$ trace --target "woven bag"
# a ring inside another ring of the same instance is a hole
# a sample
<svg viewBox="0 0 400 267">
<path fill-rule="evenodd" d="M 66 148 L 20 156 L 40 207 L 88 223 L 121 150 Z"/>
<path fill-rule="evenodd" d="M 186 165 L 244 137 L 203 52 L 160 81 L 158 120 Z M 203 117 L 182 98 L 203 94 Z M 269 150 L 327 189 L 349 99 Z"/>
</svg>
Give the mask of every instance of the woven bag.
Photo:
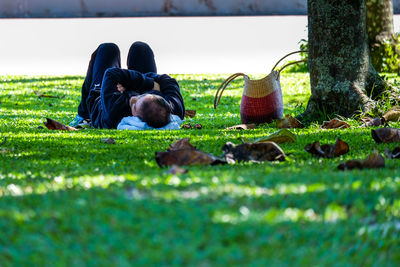
<svg viewBox="0 0 400 267">
<path fill-rule="evenodd" d="M 242 123 L 269 123 L 275 119 L 283 118 L 283 101 L 280 80 L 280 72 L 285 68 L 290 65 L 305 61 L 306 60 L 301 60 L 289 63 L 284 66 L 278 71 L 275 70 L 278 64 L 286 57 L 293 54 L 308 51 L 302 50 L 287 54 L 278 61 L 272 69 L 271 73 L 262 79 L 252 80 L 246 74 L 240 73 L 236 73 L 227 78 L 220 86 L 217 91 L 214 100 L 214 108 L 216 109 L 220 101 L 223 92 L 230 82 L 239 77 L 244 76 L 244 87 L 240 109 Z"/>
</svg>

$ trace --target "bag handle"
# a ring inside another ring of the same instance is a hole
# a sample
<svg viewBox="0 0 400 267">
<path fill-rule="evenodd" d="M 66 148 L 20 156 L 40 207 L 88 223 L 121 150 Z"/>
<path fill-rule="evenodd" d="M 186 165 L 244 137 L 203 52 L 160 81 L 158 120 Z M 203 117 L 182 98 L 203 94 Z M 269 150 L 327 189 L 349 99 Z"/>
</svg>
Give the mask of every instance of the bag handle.
<svg viewBox="0 0 400 267">
<path fill-rule="evenodd" d="M 287 57 L 293 54 L 305 52 L 308 52 L 308 50 L 297 50 L 299 51 L 295 51 L 288 54 L 282 57 L 274 66 L 271 71 L 272 72 L 273 72 L 280 62 L 286 58 Z M 296 64 L 301 62 L 305 62 L 307 61 L 305 58 L 304 60 L 300 60 L 289 63 L 283 66 L 278 72 L 280 74 L 281 71 L 285 68 L 291 65 Z"/>
<path fill-rule="evenodd" d="M 243 76 L 247 76 L 243 73 L 235 73 L 227 78 L 220 86 L 217 90 L 214 100 L 214 109 L 216 109 L 219 103 L 222 96 L 222 94 L 225 89 L 231 81 L 232 81 L 238 77 Z"/>
<path fill-rule="evenodd" d="M 243 76 L 247 76 L 243 73 L 235 73 L 227 78 L 220 86 L 217 90 L 214 100 L 214 109 L 216 109 L 219 103 L 222 96 L 223 92 L 228 85 L 232 81 L 238 77 Z M 308 50 L 299 50 L 290 53 L 281 58 L 275 65 L 274 67 L 273 67 L 271 72 L 273 72 L 279 63 L 284 59 L 289 56 L 293 54 L 304 52 L 308 52 Z M 300 60 L 298 61 L 292 62 L 285 65 L 278 71 L 278 78 L 280 73 L 280 72 L 285 68 L 289 66 L 300 62 L 304 62 L 308 60 Z"/>
</svg>

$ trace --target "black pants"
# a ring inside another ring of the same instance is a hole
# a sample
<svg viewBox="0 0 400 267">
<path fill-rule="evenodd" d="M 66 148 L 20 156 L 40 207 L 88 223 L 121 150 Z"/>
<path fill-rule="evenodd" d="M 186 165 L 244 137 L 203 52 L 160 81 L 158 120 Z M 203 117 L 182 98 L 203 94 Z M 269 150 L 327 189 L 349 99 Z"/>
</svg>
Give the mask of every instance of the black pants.
<svg viewBox="0 0 400 267">
<path fill-rule="evenodd" d="M 85 79 L 82 87 L 81 96 L 81 101 L 78 107 L 78 115 L 85 119 L 89 119 L 93 108 L 100 97 L 100 93 L 103 77 L 106 70 L 113 67 L 121 67 L 120 51 L 117 45 L 113 43 L 103 43 L 92 54 Z M 157 73 L 156 64 L 154 58 L 154 54 L 150 46 L 143 42 L 135 42 L 130 47 L 127 60 L 128 69 L 144 73 L 152 72 Z"/>
</svg>

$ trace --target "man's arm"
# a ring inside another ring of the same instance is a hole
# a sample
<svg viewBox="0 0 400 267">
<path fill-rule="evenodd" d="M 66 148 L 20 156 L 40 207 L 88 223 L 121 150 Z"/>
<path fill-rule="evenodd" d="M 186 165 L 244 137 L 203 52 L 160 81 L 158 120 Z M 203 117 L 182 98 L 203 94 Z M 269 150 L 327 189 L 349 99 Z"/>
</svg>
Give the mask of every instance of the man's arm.
<svg viewBox="0 0 400 267">
<path fill-rule="evenodd" d="M 162 94 L 164 98 L 170 105 L 172 110 L 172 114 L 178 115 L 181 119 L 184 119 L 184 116 L 185 110 L 183 98 L 181 94 L 179 86 L 176 80 L 164 74 L 165 75 L 160 75 L 154 79 L 156 80 L 156 83 L 158 83 L 160 87 L 160 91 Z"/>
<path fill-rule="evenodd" d="M 154 81 L 152 78 L 148 78 L 141 74 L 135 71 L 125 70 L 117 68 L 111 68 L 106 70 L 103 78 L 101 92 L 102 117 L 101 119 L 103 128 L 115 128 L 122 118 L 128 116 L 132 116 L 129 101 L 132 93 L 136 95 L 142 91 L 151 90 L 154 85 Z M 138 92 L 132 91 L 132 88 L 136 88 Z"/>
<path fill-rule="evenodd" d="M 154 85 L 154 79 L 134 70 L 131 70 L 116 68 L 109 69 L 113 74 L 114 79 L 125 88 L 126 88 L 126 91 L 134 91 L 137 93 L 142 94 L 153 89 Z"/>
</svg>

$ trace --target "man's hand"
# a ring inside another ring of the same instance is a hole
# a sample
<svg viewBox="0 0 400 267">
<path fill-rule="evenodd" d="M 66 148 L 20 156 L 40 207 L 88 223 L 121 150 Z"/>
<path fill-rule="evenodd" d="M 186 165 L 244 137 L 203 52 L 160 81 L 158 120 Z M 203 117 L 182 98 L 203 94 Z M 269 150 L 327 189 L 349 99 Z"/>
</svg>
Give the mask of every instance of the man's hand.
<svg viewBox="0 0 400 267">
<path fill-rule="evenodd" d="M 126 89 L 127 88 L 123 87 L 119 82 L 117 85 L 117 90 L 121 93 L 123 93 Z"/>
<path fill-rule="evenodd" d="M 160 85 L 156 82 L 154 80 L 154 85 L 152 90 L 160 91 Z"/>
</svg>

